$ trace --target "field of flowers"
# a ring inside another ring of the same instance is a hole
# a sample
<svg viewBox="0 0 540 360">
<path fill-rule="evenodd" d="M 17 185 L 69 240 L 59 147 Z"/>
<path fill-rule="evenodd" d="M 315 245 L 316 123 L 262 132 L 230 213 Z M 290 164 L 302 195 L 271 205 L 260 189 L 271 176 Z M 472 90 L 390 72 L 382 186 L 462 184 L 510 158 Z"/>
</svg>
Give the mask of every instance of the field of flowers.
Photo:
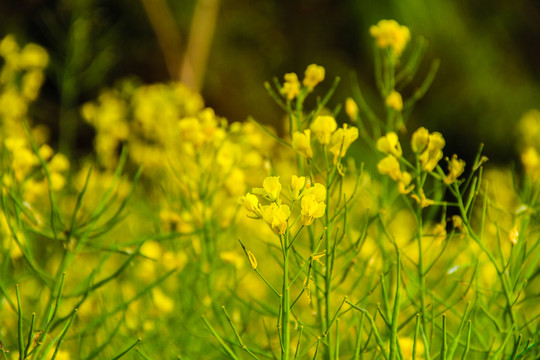
<svg viewBox="0 0 540 360">
<path fill-rule="evenodd" d="M 341 78 L 315 63 L 307 66 L 304 74 L 288 73 L 263 85 L 283 113 L 282 127 L 275 129 L 252 118 L 244 122 L 229 122 L 204 104 L 203 97 L 179 82 L 145 84 L 127 78 L 78 109 L 95 133 L 92 152 L 76 158 L 54 149 L 51 130 L 33 120 L 32 105 L 38 98 L 50 57 L 40 45 L 19 43 L 13 34 L 0 39 L 0 201 L 0 359 L 388 359 L 537 359 L 540 355 L 540 111 L 529 110 L 518 123 L 520 164 L 514 168 L 492 167 L 480 144 L 474 161 L 466 163 L 459 155 L 446 151 L 444 134 L 424 127 L 412 128 L 408 120 L 417 102 L 424 97 L 437 73 L 439 62 L 434 59 L 426 76 L 418 80 L 417 71 L 425 53 L 425 44 L 416 40 L 407 27 L 392 20 L 382 20 L 368 29 L 374 44 L 374 86 L 380 96 L 377 103 L 369 103 L 358 84 L 352 87 L 348 98 L 334 99 Z M 319 90 L 321 82 L 331 83 L 326 93 Z"/>
</svg>

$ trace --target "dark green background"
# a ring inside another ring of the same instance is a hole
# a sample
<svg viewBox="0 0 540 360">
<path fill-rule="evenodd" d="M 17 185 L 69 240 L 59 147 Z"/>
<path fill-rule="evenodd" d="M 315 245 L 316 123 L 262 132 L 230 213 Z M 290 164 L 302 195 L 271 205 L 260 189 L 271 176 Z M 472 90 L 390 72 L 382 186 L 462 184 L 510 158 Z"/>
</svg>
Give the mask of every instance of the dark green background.
<svg viewBox="0 0 540 360">
<path fill-rule="evenodd" d="M 215 35 L 202 92 L 207 104 L 232 121 L 245 120 L 249 114 L 264 123 L 278 124 L 283 115 L 266 93 L 262 82 L 291 71 L 301 75 L 308 64 L 315 63 L 326 67 L 327 79 L 320 89 L 330 86 L 331 78 L 340 75 L 343 79 L 332 106 L 350 96 L 350 72 L 356 71 L 369 101 L 377 101 L 373 77 L 372 44 L 368 29 L 379 20 L 392 18 L 409 27 L 413 36 L 423 35 L 429 42 L 429 49 L 418 73 L 417 86 L 425 75 L 432 59 L 439 58 L 441 62 L 439 72 L 430 90 L 417 106 L 410 120 L 409 131 L 420 125 L 443 132 L 447 140 L 447 153 L 456 152 L 467 160 L 472 157 L 480 142 L 486 143 L 485 152 L 494 162 L 508 163 L 515 160 L 515 124 L 527 109 L 540 107 L 540 2 L 531 0 L 515 1 L 430 1 L 408 0 L 382 1 L 333 1 L 327 0 L 273 1 L 221 0 Z M 60 113 L 79 123 L 77 108 L 84 102 L 95 98 L 100 88 L 113 85 L 117 80 L 133 74 L 145 82 L 167 81 L 169 78 L 161 52 L 141 2 L 137 0 L 89 1 L 4 0 L 0 4 L 0 34 L 14 33 L 21 42 L 34 41 L 48 48 L 52 60 L 42 98 L 33 111 L 36 119 L 58 130 Z M 184 41 L 188 36 L 194 1 L 168 1 Z M 81 154 L 91 145 L 91 128 L 83 124 L 76 131 L 77 147 Z M 82 18 L 88 31 L 80 37 L 76 47 L 81 54 L 74 54 L 70 37 Z M 73 84 L 66 88 L 61 85 L 66 78 Z"/>
</svg>

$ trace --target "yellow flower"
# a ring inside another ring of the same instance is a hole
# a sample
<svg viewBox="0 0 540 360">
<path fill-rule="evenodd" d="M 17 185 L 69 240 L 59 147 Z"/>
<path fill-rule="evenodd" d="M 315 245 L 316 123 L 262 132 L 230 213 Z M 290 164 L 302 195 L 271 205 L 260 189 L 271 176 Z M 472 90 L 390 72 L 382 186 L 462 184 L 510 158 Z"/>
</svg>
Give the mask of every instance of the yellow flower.
<svg viewBox="0 0 540 360">
<path fill-rule="evenodd" d="M 410 185 L 412 178 L 411 174 L 405 171 L 401 173 L 401 178 L 398 182 L 398 191 L 402 194 L 407 194 L 411 192 L 414 188 L 414 185 Z"/>
<path fill-rule="evenodd" d="M 302 133 L 297 131 L 293 134 L 292 141 L 292 145 L 295 150 L 303 156 L 307 158 L 313 158 L 313 153 L 310 142 L 310 137 L 311 132 L 308 128 Z"/>
<path fill-rule="evenodd" d="M 384 153 L 393 155 L 397 158 L 402 157 L 402 150 L 397 134 L 394 132 L 390 132 L 378 139 L 376 145 L 378 150 Z"/>
<path fill-rule="evenodd" d="M 334 132 L 331 137 L 329 150 L 334 154 L 334 165 L 339 157 L 344 157 L 351 143 L 358 138 L 358 129 L 355 127 L 348 128 L 348 124 L 344 124 L 343 127 Z"/>
<path fill-rule="evenodd" d="M 521 160 L 525 170 L 525 172 L 535 179 L 540 179 L 540 156 L 535 148 L 529 145 L 521 154 Z"/>
<path fill-rule="evenodd" d="M 435 133 L 429 134 L 429 139 L 427 147 L 420 155 L 419 159 L 420 159 L 422 170 L 426 172 L 431 172 L 437 165 L 439 161 L 443 156 L 442 148 L 445 146 L 445 141 L 441 134 L 437 132 L 433 132 Z"/>
<path fill-rule="evenodd" d="M 266 197 L 269 201 L 274 202 L 278 200 L 282 187 L 279 181 L 279 177 L 266 177 L 263 182 L 263 188 L 254 188 L 253 191 L 254 193 L 262 195 Z"/>
<path fill-rule="evenodd" d="M 408 28 L 399 24 L 394 20 L 380 20 L 377 25 L 370 26 L 370 33 L 375 39 L 379 48 L 384 48 L 391 47 L 395 56 L 400 56 L 406 45 L 410 39 L 410 32 Z"/>
<path fill-rule="evenodd" d="M 388 155 L 378 163 L 377 167 L 380 174 L 384 175 L 388 175 L 389 177 L 395 181 L 400 181 L 402 177 L 398 160 L 393 155 Z"/>
<path fill-rule="evenodd" d="M 47 161 L 52 157 L 53 153 L 53 149 L 47 144 L 43 144 L 39 149 L 38 152 L 39 156 L 45 161 Z"/>
<path fill-rule="evenodd" d="M 401 111 L 403 107 L 403 102 L 401 94 L 394 90 L 392 90 L 392 91 L 387 97 L 385 102 L 387 106 L 395 110 L 396 111 Z"/>
<path fill-rule="evenodd" d="M 65 185 L 66 184 L 66 180 L 64 176 L 58 172 L 54 171 L 50 173 L 51 185 L 51 189 L 55 191 L 58 191 L 62 189 Z"/>
<path fill-rule="evenodd" d="M 456 154 L 454 154 L 452 158 L 449 162 L 448 167 L 449 172 L 447 176 L 444 178 L 444 182 L 449 185 L 450 184 L 454 182 L 464 171 L 465 167 L 465 163 L 462 159 L 458 159 Z"/>
<path fill-rule="evenodd" d="M 273 203 L 269 205 L 262 207 L 263 214 L 263 218 L 275 233 L 280 235 L 285 234 L 287 227 L 287 221 L 290 215 L 290 208 L 286 205 Z"/>
<path fill-rule="evenodd" d="M 325 201 L 326 197 L 326 189 L 323 185 L 319 183 L 315 183 L 313 186 L 306 189 L 303 194 L 304 196 L 313 195 L 315 196 L 315 201 L 320 202 L 321 202 Z"/>
<path fill-rule="evenodd" d="M 290 188 L 292 201 L 293 200 L 297 200 L 299 197 L 300 191 L 304 188 L 305 184 L 305 177 L 297 177 L 296 175 L 292 175 Z"/>
<path fill-rule="evenodd" d="M 294 73 L 288 73 L 284 75 L 285 81 L 281 90 L 282 94 L 286 95 L 287 99 L 291 100 L 298 96 L 300 92 L 300 83 L 296 74 Z"/>
<path fill-rule="evenodd" d="M 324 80 L 325 76 L 325 71 L 324 67 L 316 65 L 317 64 L 312 64 L 307 67 L 307 68 L 305 72 L 305 76 L 303 80 L 303 85 L 307 87 L 310 91 L 319 83 Z"/>
<path fill-rule="evenodd" d="M 311 194 L 312 195 L 303 195 L 301 202 L 301 223 L 306 226 L 311 225 L 315 218 L 321 218 L 324 214 L 326 205 L 322 202 L 317 202 L 315 195 Z"/>
<path fill-rule="evenodd" d="M 414 194 L 411 195 L 411 199 L 412 198 L 422 207 L 420 208 L 424 208 L 435 204 L 435 201 L 427 198 L 424 193 L 423 189 L 420 189 L 420 198 L 418 195 Z"/>
<path fill-rule="evenodd" d="M 310 127 L 313 132 L 317 138 L 318 141 L 323 145 L 329 144 L 332 133 L 336 130 L 337 124 L 335 120 L 332 116 L 324 115 L 319 115 L 313 122 Z"/>
<path fill-rule="evenodd" d="M 42 47 L 35 44 L 30 43 L 25 46 L 22 50 L 20 54 L 19 65 L 23 68 L 43 68 L 47 66 L 49 58 L 47 52 Z"/>
<path fill-rule="evenodd" d="M 247 193 L 247 194 L 241 197 L 240 201 L 246 210 L 247 210 L 252 213 L 253 213 L 258 217 L 262 217 L 262 216 L 258 199 L 256 196 L 250 193 Z"/>
<path fill-rule="evenodd" d="M 49 164 L 49 168 L 51 171 L 58 172 L 62 172 L 68 170 L 70 165 L 69 161 L 66 156 L 60 153 L 58 153 L 50 160 Z"/>
<path fill-rule="evenodd" d="M 411 146 L 412 150 L 416 153 L 420 153 L 424 151 L 427 146 L 429 142 L 429 132 L 426 128 L 422 127 L 421 127 L 415 131 L 412 135 L 411 142 Z"/>
<path fill-rule="evenodd" d="M 358 117 L 358 113 L 359 111 L 358 106 L 355 101 L 351 98 L 350 97 L 346 99 L 345 104 L 345 111 L 351 121 L 356 122 Z"/>
<path fill-rule="evenodd" d="M 162 313 L 169 313 L 173 311 L 174 309 L 174 303 L 173 299 L 172 299 L 163 293 L 160 289 L 156 288 L 155 287 L 152 291 L 152 297 L 154 304 L 159 312 Z"/>
</svg>

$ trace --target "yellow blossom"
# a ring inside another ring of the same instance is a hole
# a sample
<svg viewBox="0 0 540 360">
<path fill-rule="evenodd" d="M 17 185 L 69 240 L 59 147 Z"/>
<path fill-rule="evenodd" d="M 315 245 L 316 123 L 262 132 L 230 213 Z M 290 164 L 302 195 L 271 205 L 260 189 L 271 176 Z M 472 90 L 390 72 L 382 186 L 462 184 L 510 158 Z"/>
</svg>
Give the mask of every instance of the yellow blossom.
<svg viewBox="0 0 540 360">
<path fill-rule="evenodd" d="M 298 96 L 300 92 L 300 83 L 296 74 L 294 73 L 288 73 L 284 75 L 285 81 L 281 90 L 282 94 L 286 95 L 287 99 L 291 100 Z"/>
<path fill-rule="evenodd" d="M 268 200 L 272 202 L 276 202 L 279 198 L 280 193 L 282 187 L 279 181 L 279 177 L 266 177 L 263 182 L 263 188 L 254 188 L 251 192 L 264 196 Z"/>
<path fill-rule="evenodd" d="M 355 101 L 351 98 L 350 97 L 346 99 L 345 104 L 345 111 L 351 121 L 356 122 L 358 118 L 358 113 L 359 111 L 358 106 Z"/>
<path fill-rule="evenodd" d="M 254 195 L 250 193 L 245 194 L 240 200 L 242 204 L 249 212 L 253 213 L 258 217 L 262 217 L 258 200 L 258 198 Z"/>
<path fill-rule="evenodd" d="M 305 76 L 303 80 L 303 85 L 307 87 L 310 91 L 319 83 L 324 80 L 325 76 L 325 71 L 324 67 L 316 65 L 317 64 L 312 64 L 307 67 L 307 68 L 305 72 Z"/>
<path fill-rule="evenodd" d="M 464 171 L 465 167 L 465 162 L 462 160 L 457 158 L 457 155 L 454 154 L 452 158 L 449 162 L 448 167 L 449 172 L 447 176 L 444 178 L 444 182 L 449 185 L 450 184 L 454 182 Z"/>
<path fill-rule="evenodd" d="M 292 141 L 292 145 L 295 150 L 303 156 L 307 158 L 313 158 L 313 152 L 311 146 L 310 139 L 311 132 L 308 128 L 302 133 L 297 131 L 293 134 Z"/>
<path fill-rule="evenodd" d="M 22 50 L 20 54 L 19 65 L 23 68 L 42 68 L 46 67 L 49 59 L 48 55 L 44 48 L 38 45 L 30 43 L 25 46 Z"/>
<path fill-rule="evenodd" d="M 330 141 L 332 133 L 336 130 L 337 124 L 335 120 L 332 116 L 324 115 L 318 115 L 313 122 L 310 127 L 319 142 L 323 145 L 328 145 Z"/>
<path fill-rule="evenodd" d="M 385 102 L 387 106 L 391 108 L 396 111 L 401 111 L 403 107 L 403 102 L 401 94 L 394 90 L 392 90 L 392 91 L 387 97 Z"/>
<path fill-rule="evenodd" d="M 401 172 L 398 160 L 393 155 L 388 155 L 378 163 L 377 168 L 380 174 L 387 175 L 395 181 L 400 181 L 402 177 L 402 173 Z"/>
<path fill-rule="evenodd" d="M 62 172 L 68 170 L 70 165 L 68 160 L 66 156 L 60 153 L 58 153 L 50 160 L 49 164 L 49 168 L 51 171 L 58 172 Z"/>
<path fill-rule="evenodd" d="M 410 185 L 412 178 L 411 174 L 405 171 L 403 172 L 402 172 L 400 180 L 398 182 L 398 191 L 402 194 L 407 194 L 409 193 L 414 189 L 414 185 Z"/>
<path fill-rule="evenodd" d="M 47 144 L 44 144 L 38 149 L 38 153 L 41 158 L 45 161 L 47 161 L 52 157 L 53 153 L 53 151 L 51 147 Z"/>
<path fill-rule="evenodd" d="M 430 134 L 429 135 L 429 139 L 427 147 L 420 155 L 419 159 L 420 159 L 422 170 L 426 172 L 431 172 L 437 165 L 439 161 L 443 156 L 442 150 L 445 145 L 445 140 L 439 132 L 435 132 Z"/>
<path fill-rule="evenodd" d="M 377 25 L 370 26 L 370 33 L 375 39 L 379 48 L 385 48 L 389 47 L 392 49 L 395 56 L 400 56 L 406 45 L 410 39 L 410 32 L 408 28 L 399 24 L 394 20 L 380 20 Z"/>
<path fill-rule="evenodd" d="M 435 201 L 427 198 L 424 193 L 423 189 L 420 189 L 420 196 L 416 195 L 417 194 L 412 194 L 411 197 L 412 198 L 419 204 L 421 208 L 424 208 L 435 204 Z"/>
<path fill-rule="evenodd" d="M 287 227 L 287 221 L 290 215 L 290 208 L 286 205 L 273 203 L 269 205 L 262 207 L 263 218 L 275 233 L 281 235 L 285 234 Z"/>
<path fill-rule="evenodd" d="M 305 177 L 299 177 L 295 175 L 292 175 L 290 188 L 292 201 L 293 200 L 297 200 L 299 197 L 300 191 L 304 188 L 306 180 Z"/>
<path fill-rule="evenodd" d="M 315 195 L 312 194 L 308 195 L 303 195 L 301 202 L 301 223 L 306 226 L 311 225 L 315 218 L 319 218 L 323 216 L 325 211 L 326 205 L 322 202 L 317 202 Z"/>
<path fill-rule="evenodd" d="M 54 171 L 50 173 L 51 187 L 52 190 L 57 191 L 61 190 L 65 186 L 66 182 L 66 180 L 64 176 L 58 172 Z"/>
<path fill-rule="evenodd" d="M 397 134 L 394 132 L 390 132 L 378 139 L 376 145 L 378 150 L 386 154 L 390 154 L 398 158 L 402 156 L 402 150 Z"/>
<path fill-rule="evenodd" d="M 154 288 L 152 291 L 152 297 L 154 304 L 159 312 L 162 313 L 169 313 L 173 311 L 174 309 L 174 301 L 164 293 L 158 288 Z"/>
<path fill-rule="evenodd" d="M 343 127 L 334 132 L 331 137 L 329 151 L 334 154 L 334 163 L 336 163 L 339 157 L 344 157 L 350 145 L 354 141 L 358 138 L 358 129 L 355 127 L 351 127 L 349 128 L 347 124 L 344 124 Z"/>
<path fill-rule="evenodd" d="M 530 175 L 534 179 L 540 179 L 540 156 L 537 150 L 532 146 L 528 146 L 521 154 L 521 160 L 524 167 L 525 172 Z"/>
<path fill-rule="evenodd" d="M 411 146 L 412 150 L 416 153 L 420 153 L 424 151 L 427 146 L 429 142 L 429 132 L 426 128 L 422 127 L 421 127 L 415 131 L 412 135 L 411 140 Z"/>
<path fill-rule="evenodd" d="M 325 201 L 326 197 L 326 189 L 323 184 L 317 183 L 316 183 L 312 186 L 307 188 L 303 193 L 304 196 L 310 195 L 314 195 L 315 197 L 315 201 L 320 202 L 321 202 Z"/>
</svg>

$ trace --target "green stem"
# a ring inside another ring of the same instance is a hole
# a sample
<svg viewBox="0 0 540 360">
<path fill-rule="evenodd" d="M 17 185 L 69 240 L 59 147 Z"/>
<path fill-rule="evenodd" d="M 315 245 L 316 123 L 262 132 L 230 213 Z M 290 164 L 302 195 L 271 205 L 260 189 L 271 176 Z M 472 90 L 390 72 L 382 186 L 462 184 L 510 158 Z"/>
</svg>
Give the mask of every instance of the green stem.
<svg viewBox="0 0 540 360">
<path fill-rule="evenodd" d="M 288 360 L 290 353 L 290 305 L 289 282 L 289 250 L 288 246 L 289 238 L 289 231 L 287 231 L 283 239 L 283 279 L 281 313 L 281 322 L 282 348 L 281 360 Z"/>
</svg>

